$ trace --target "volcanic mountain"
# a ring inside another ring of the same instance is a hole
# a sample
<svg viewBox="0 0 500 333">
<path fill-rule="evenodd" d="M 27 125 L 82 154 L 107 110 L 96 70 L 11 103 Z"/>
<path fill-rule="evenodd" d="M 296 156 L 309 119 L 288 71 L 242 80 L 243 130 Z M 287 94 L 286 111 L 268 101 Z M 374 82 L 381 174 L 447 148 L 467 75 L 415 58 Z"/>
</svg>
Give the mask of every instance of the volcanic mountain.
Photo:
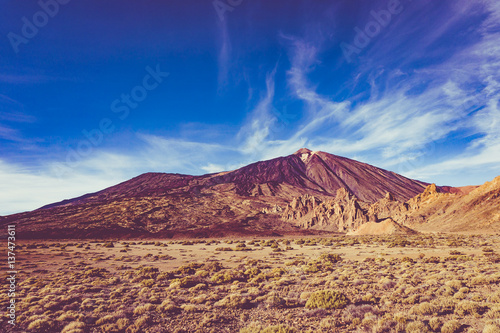
<svg viewBox="0 0 500 333">
<path fill-rule="evenodd" d="M 233 171 L 197 176 L 161 173 L 147 173 L 101 191 L 46 206 L 34 211 L 0 217 L 0 224 L 16 223 L 18 232 L 27 238 L 120 237 L 137 237 L 141 236 L 160 237 L 186 236 L 193 237 L 208 237 L 232 234 L 263 234 L 297 232 L 305 228 L 288 221 L 277 213 L 299 197 L 308 195 L 323 201 L 335 199 L 340 189 L 351 200 L 372 204 L 384 198 L 389 193 L 394 200 L 404 202 L 422 193 L 428 184 L 420 181 L 409 179 L 398 174 L 350 159 L 322 152 L 314 152 L 303 148 L 291 155 L 251 164 Z M 451 192 L 449 187 L 440 190 Z"/>
</svg>

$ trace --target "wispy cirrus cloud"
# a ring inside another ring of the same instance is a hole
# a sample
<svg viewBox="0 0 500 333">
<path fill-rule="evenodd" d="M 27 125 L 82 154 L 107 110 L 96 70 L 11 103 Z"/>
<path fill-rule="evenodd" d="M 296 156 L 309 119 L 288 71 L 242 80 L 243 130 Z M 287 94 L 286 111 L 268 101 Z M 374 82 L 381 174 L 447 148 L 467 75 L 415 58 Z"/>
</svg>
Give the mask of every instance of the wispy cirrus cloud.
<svg viewBox="0 0 500 333">
<path fill-rule="evenodd" d="M 14 74 L 0 73 L 0 83 L 15 84 L 37 84 L 50 82 L 63 81 L 75 81 L 78 80 L 74 78 L 62 77 L 56 77 L 47 75 L 39 74 Z"/>
<path fill-rule="evenodd" d="M 318 57 L 318 47 L 301 40 L 296 39 L 292 39 L 293 43 L 292 50 L 291 67 L 288 71 L 288 82 L 294 94 L 298 98 L 306 103 L 307 110 L 305 122 L 296 133 L 292 136 L 292 140 L 302 137 L 313 132 L 330 120 L 337 121 L 344 117 L 350 105 L 349 101 L 336 102 L 330 99 L 326 96 L 321 95 L 315 91 L 315 87 L 311 85 L 306 75 L 311 72 L 315 64 L 319 62 Z"/>
<path fill-rule="evenodd" d="M 0 139 L 8 140 L 15 142 L 26 142 L 21 133 L 16 127 L 17 124 L 22 123 L 32 123 L 35 121 L 35 117 L 25 113 L 23 104 L 15 100 L 4 94 L 0 94 Z"/>
<path fill-rule="evenodd" d="M 233 154 L 236 148 L 219 144 L 184 140 L 173 138 L 165 138 L 160 136 L 139 134 L 139 139 L 145 143 L 141 150 L 142 166 L 146 166 L 152 170 L 159 170 L 157 171 L 167 170 L 174 172 L 198 174 L 202 173 L 202 166 L 209 161 L 215 164 L 223 155 Z"/>
<path fill-rule="evenodd" d="M 250 155 L 260 154 L 268 148 L 268 142 L 272 127 L 276 121 L 275 117 L 271 112 L 273 105 L 275 86 L 275 82 L 274 77 L 276 72 L 276 68 L 268 74 L 266 80 L 266 90 L 265 95 L 258 103 L 254 110 L 249 113 L 248 119 L 236 136 L 242 138 L 243 142 L 239 149 L 243 154 Z"/>
<path fill-rule="evenodd" d="M 474 111 L 469 117 L 463 119 L 462 126 L 469 128 L 469 132 L 476 135 L 460 154 L 446 160 L 431 164 L 412 170 L 409 174 L 416 177 L 434 177 L 451 173 L 456 174 L 462 174 L 472 181 L 474 173 L 488 174 L 492 177 L 500 172 L 500 110 L 499 106 L 500 96 L 500 82 L 498 74 L 500 70 L 500 25 L 497 19 L 500 15 L 500 7 L 497 2 L 484 0 L 483 4 L 487 8 L 489 16 L 478 29 L 482 32 L 482 39 L 458 53 L 442 66 L 443 71 L 450 73 L 456 81 L 463 82 L 481 88 L 469 93 L 461 91 L 462 97 L 471 99 L 472 103 L 465 102 L 465 106 L 469 104 Z M 450 182 L 454 181 L 450 177 Z"/>
<path fill-rule="evenodd" d="M 117 175 L 108 172 L 100 173 L 87 173 L 74 170 L 68 177 L 61 179 L 54 173 L 50 164 L 34 170 L 19 164 L 8 163 L 0 159 L 0 180 L 2 191 L 0 191 L 0 201 L 2 204 L 0 208 L 0 215 L 5 215 L 23 211 L 36 209 L 44 205 L 75 197 L 83 194 L 97 191 L 100 189 L 114 185 L 124 179 Z"/>
<path fill-rule="evenodd" d="M 372 87 L 368 99 L 355 95 L 342 101 L 334 101 L 335 92 L 331 96 L 318 94 L 316 87 L 309 82 L 317 64 L 322 61 L 321 41 L 287 37 L 293 44 L 291 55 L 291 68 L 288 72 L 288 82 L 295 96 L 306 103 L 307 112 L 296 132 L 280 142 L 281 147 L 286 147 L 298 138 L 313 149 L 318 149 L 340 154 L 353 155 L 379 165 L 395 166 L 396 170 L 418 177 L 427 175 L 417 171 L 422 161 L 428 163 L 433 160 L 425 155 L 433 155 L 435 142 L 453 135 L 476 137 L 463 148 L 468 157 L 476 161 L 464 164 L 452 162 L 441 162 L 435 166 L 482 165 L 500 162 L 500 158 L 488 156 L 496 152 L 498 123 L 494 104 L 498 101 L 498 86 L 499 38 L 493 17 L 498 15 L 498 5 L 484 1 L 490 16 L 479 29 L 484 32 L 480 41 L 467 44 L 445 60 L 416 70 L 404 71 L 398 68 L 391 68 L 391 72 L 361 65 L 350 83 L 354 87 L 361 78 L 367 78 Z M 424 50 L 430 45 L 455 29 L 460 17 L 449 16 L 420 46 Z M 397 51 L 400 42 L 396 41 L 383 48 L 375 47 L 367 51 L 367 57 L 382 59 L 382 55 Z M 467 16 L 471 13 L 455 7 L 457 15 Z M 409 170 L 407 161 L 423 160 L 419 163 L 411 162 Z M 404 169 L 399 168 L 401 163 L 406 164 Z M 448 167 L 440 173 L 451 171 Z M 490 105 L 484 106 L 488 99 Z"/>
<path fill-rule="evenodd" d="M 231 65 L 231 49 L 232 49 L 230 36 L 228 26 L 227 20 L 218 20 L 217 22 L 219 34 L 219 41 L 220 45 L 218 57 L 218 85 L 219 91 L 223 90 L 227 86 L 229 77 L 229 73 Z"/>
</svg>

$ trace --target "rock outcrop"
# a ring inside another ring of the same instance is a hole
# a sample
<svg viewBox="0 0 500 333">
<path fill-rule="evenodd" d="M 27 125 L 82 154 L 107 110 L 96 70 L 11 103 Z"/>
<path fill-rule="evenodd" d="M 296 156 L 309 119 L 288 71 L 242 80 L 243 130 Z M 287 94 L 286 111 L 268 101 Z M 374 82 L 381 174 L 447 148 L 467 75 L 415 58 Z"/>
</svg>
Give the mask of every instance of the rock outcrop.
<svg viewBox="0 0 500 333">
<path fill-rule="evenodd" d="M 360 201 L 349 194 L 347 190 L 339 190 L 336 198 L 323 201 L 315 197 L 314 204 L 297 205 L 293 206 L 289 205 L 283 209 L 282 218 L 303 228 L 323 229 L 341 232 L 346 232 L 354 235 L 360 234 L 398 233 L 407 234 L 415 231 L 423 231 L 494 233 L 500 231 L 500 176 L 491 181 L 473 189 L 467 195 L 462 192 L 444 193 L 434 184 L 428 185 L 423 192 L 404 202 L 397 201 L 389 192 L 383 198 L 372 204 Z M 301 213 L 297 214 L 294 207 L 301 209 Z M 303 202 L 309 202 L 306 198 L 302 198 Z"/>
<path fill-rule="evenodd" d="M 367 222 L 366 212 L 355 197 L 345 189 L 342 188 L 338 190 L 335 198 L 324 201 L 318 198 L 307 195 L 296 198 L 284 209 L 281 215 L 284 220 L 302 228 L 311 229 L 316 229 L 343 232 L 354 230 L 362 224 Z"/>
<path fill-rule="evenodd" d="M 349 232 L 348 235 L 408 235 L 415 234 L 419 233 L 410 228 L 401 225 L 396 222 L 391 218 L 386 219 L 379 222 L 368 222 L 362 225 L 356 230 L 353 232 Z"/>
<path fill-rule="evenodd" d="M 369 221 L 373 222 L 377 222 L 384 219 L 394 216 L 396 214 L 400 215 L 408 211 L 409 207 L 408 203 L 402 203 L 394 199 L 391 193 L 388 192 L 385 197 L 376 202 L 369 207 L 368 212 Z"/>
<path fill-rule="evenodd" d="M 302 228 L 341 231 L 349 230 L 365 222 L 365 215 L 355 198 L 344 188 L 338 190 L 335 198 L 325 200 L 312 196 L 306 195 L 299 197 L 293 199 L 291 203 L 284 208 L 281 216 L 284 220 Z"/>
</svg>

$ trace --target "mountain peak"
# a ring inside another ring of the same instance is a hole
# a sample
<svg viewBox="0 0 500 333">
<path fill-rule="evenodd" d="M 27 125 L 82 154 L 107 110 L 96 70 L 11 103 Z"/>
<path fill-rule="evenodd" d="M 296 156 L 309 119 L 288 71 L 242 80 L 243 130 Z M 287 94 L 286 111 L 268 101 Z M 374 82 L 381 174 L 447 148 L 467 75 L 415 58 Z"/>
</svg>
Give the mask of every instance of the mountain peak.
<svg viewBox="0 0 500 333">
<path fill-rule="evenodd" d="M 301 158 L 301 159 L 304 163 L 308 162 L 311 156 L 315 155 L 318 152 L 314 151 L 309 150 L 311 149 L 305 148 L 301 148 L 293 154 Z"/>
<path fill-rule="evenodd" d="M 295 152 L 294 155 L 299 155 L 312 153 L 312 151 L 310 149 L 306 148 L 301 148 Z"/>
</svg>

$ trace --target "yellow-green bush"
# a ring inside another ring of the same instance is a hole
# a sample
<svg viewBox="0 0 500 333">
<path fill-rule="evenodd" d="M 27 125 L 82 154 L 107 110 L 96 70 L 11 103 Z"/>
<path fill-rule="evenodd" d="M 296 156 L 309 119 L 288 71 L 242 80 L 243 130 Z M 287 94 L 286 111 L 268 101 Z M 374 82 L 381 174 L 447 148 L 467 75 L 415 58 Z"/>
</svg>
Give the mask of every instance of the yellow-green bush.
<svg viewBox="0 0 500 333">
<path fill-rule="evenodd" d="M 216 306 L 228 308 L 248 308 L 250 304 L 248 298 L 241 296 L 243 295 L 237 294 L 230 294 L 214 304 Z"/>
<path fill-rule="evenodd" d="M 218 272 L 212 276 L 211 281 L 212 282 L 218 284 L 222 284 L 231 282 L 244 280 L 244 277 L 242 273 L 238 271 L 230 270 L 226 270 L 224 271 Z"/>
<path fill-rule="evenodd" d="M 334 290 L 322 290 L 313 292 L 309 298 L 306 303 L 306 307 L 310 308 L 337 309 L 345 307 L 350 302 L 348 298 L 342 293 Z"/>
<path fill-rule="evenodd" d="M 464 316 L 469 315 L 479 316 L 479 314 L 482 310 L 482 306 L 479 304 L 475 302 L 464 300 L 466 301 L 460 301 L 455 307 L 455 313 L 460 316 Z"/>
<path fill-rule="evenodd" d="M 180 309 L 173 301 L 169 300 L 165 300 L 157 307 L 157 311 L 161 313 L 170 312 L 170 313 L 179 312 L 180 310 Z"/>
<path fill-rule="evenodd" d="M 430 328 L 434 331 L 438 331 L 441 327 L 442 325 L 442 320 L 440 318 L 436 317 L 429 320 L 429 324 Z"/>
<path fill-rule="evenodd" d="M 136 315 L 142 315 L 146 313 L 147 312 L 152 311 L 156 309 L 156 307 L 154 304 L 148 303 L 146 304 L 140 305 L 135 308 L 133 312 L 135 316 Z"/>
<path fill-rule="evenodd" d="M 424 333 L 429 332 L 429 330 L 426 324 L 420 321 L 414 321 L 407 324 L 405 332 L 410 333 Z"/>
<path fill-rule="evenodd" d="M 438 312 L 438 307 L 428 302 L 423 302 L 421 303 L 416 305 L 411 308 L 410 311 L 411 314 L 424 315 L 428 315 L 437 314 Z"/>
<path fill-rule="evenodd" d="M 85 331 L 85 327 L 86 327 L 85 323 L 78 321 L 73 321 L 67 325 L 62 329 L 61 333 L 82 333 Z"/>
<path fill-rule="evenodd" d="M 54 324 L 51 319 L 45 318 L 41 318 L 33 321 L 28 325 L 28 329 L 33 331 L 34 332 L 40 332 L 42 333 L 49 332 L 54 329 Z"/>
<path fill-rule="evenodd" d="M 190 276 L 186 276 L 188 277 L 173 279 L 170 283 L 170 288 L 190 288 L 196 286 L 200 281 L 198 278 Z"/>
</svg>

